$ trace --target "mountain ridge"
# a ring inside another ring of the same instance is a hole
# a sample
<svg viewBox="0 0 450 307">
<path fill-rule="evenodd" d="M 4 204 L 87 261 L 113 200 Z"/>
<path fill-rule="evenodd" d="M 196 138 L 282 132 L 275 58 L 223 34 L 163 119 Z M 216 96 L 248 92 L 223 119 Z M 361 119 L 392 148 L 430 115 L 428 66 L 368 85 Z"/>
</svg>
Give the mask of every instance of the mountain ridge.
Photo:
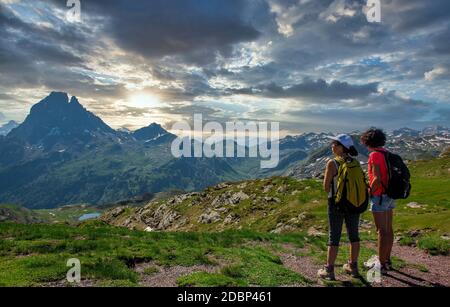
<svg viewBox="0 0 450 307">
<path fill-rule="evenodd" d="M 5 125 L 0 126 L 0 136 L 6 136 L 10 131 L 19 126 L 19 125 L 20 124 L 13 120 L 11 120 L 4 124 Z"/>
<path fill-rule="evenodd" d="M 155 193 L 174 190 L 195 191 L 225 181 L 234 181 L 278 175 L 289 175 L 295 177 L 312 177 L 322 171 L 322 164 L 330 155 L 328 133 L 306 133 L 294 136 L 288 136 L 280 140 L 280 162 L 275 169 L 260 170 L 260 158 L 174 158 L 171 154 L 171 143 L 176 136 L 155 123 L 131 132 L 115 130 L 110 127 L 94 114 L 83 107 L 76 97 L 69 98 L 67 94 L 62 92 L 54 92 L 33 106 L 25 121 L 7 135 L 0 138 L 0 203 L 17 203 L 32 208 L 48 208 L 77 203 L 105 204 L 148 193 Z M 392 147 L 398 146 L 401 154 L 409 154 L 414 158 L 438 156 L 445 146 L 449 145 L 448 130 L 438 126 L 435 130 L 437 135 L 430 134 L 431 129 L 427 129 L 427 135 L 416 137 L 404 136 L 393 139 Z M 363 154 L 364 148 L 359 145 L 358 149 Z M 355 143 L 358 143 L 358 136 L 354 135 Z"/>
</svg>

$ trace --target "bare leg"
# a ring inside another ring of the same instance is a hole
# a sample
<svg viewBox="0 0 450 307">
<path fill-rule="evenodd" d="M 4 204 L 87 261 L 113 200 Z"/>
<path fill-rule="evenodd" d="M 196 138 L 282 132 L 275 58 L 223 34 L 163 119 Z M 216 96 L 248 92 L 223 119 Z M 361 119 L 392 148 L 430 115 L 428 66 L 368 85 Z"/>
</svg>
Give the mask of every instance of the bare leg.
<svg viewBox="0 0 450 307">
<path fill-rule="evenodd" d="M 393 210 L 389 210 L 387 213 L 387 223 L 386 228 L 387 226 L 388 239 L 386 255 L 388 261 L 389 259 L 390 261 L 392 249 L 394 241 L 393 222 Z"/>
<path fill-rule="evenodd" d="M 385 264 L 387 261 L 387 255 L 389 243 L 387 225 L 387 212 L 373 212 L 373 214 L 378 234 L 378 251 L 379 259 L 381 264 Z"/>
<path fill-rule="evenodd" d="M 327 260 L 327 266 L 334 266 L 336 258 L 337 258 L 338 251 L 339 247 L 337 246 L 330 246 L 328 247 Z"/>
</svg>

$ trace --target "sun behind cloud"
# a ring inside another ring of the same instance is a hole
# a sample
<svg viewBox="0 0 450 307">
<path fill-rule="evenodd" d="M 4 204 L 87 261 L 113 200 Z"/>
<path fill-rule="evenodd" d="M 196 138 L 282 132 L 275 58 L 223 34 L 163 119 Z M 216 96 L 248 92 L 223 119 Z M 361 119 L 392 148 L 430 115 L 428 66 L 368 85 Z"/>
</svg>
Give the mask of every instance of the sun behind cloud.
<svg viewBox="0 0 450 307">
<path fill-rule="evenodd" d="M 126 105 L 134 107 L 143 108 L 150 108 L 159 107 L 161 106 L 161 102 L 159 98 L 155 95 L 147 93 L 138 93 L 132 95 L 127 99 L 126 104 Z"/>
</svg>

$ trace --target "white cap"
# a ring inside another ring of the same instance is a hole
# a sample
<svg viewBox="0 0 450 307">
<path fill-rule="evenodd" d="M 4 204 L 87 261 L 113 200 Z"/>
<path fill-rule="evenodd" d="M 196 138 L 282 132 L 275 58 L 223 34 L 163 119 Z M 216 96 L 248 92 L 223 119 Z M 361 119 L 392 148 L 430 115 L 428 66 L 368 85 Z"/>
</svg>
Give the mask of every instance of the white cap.
<svg viewBox="0 0 450 307">
<path fill-rule="evenodd" d="M 337 136 L 328 136 L 329 139 L 335 140 L 339 142 L 345 147 L 348 149 L 350 149 L 351 146 L 354 146 L 354 143 L 352 137 L 346 134 L 341 134 Z"/>
</svg>

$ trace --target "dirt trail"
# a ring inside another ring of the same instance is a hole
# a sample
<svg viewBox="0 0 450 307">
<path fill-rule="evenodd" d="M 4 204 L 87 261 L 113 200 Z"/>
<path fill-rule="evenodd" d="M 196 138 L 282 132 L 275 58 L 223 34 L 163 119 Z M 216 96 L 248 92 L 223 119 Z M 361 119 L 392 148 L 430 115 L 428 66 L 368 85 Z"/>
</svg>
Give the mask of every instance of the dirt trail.
<svg viewBox="0 0 450 307">
<path fill-rule="evenodd" d="M 279 255 L 282 262 L 284 266 L 293 271 L 298 273 L 312 281 L 316 285 L 321 286 L 317 277 L 317 272 L 321 266 L 314 263 L 313 259 L 311 257 L 303 256 L 297 256 L 292 254 L 286 253 L 280 253 Z"/>
<path fill-rule="evenodd" d="M 317 287 L 330 286 L 358 286 L 381 287 L 450 287 L 450 256 L 432 256 L 422 250 L 412 247 L 394 244 L 392 255 L 404 261 L 405 265 L 397 270 L 390 271 L 387 276 L 381 276 L 381 283 L 375 283 L 371 284 L 366 281 L 364 273 L 362 278 L 355 279 L 343 273 L 340 268 L 336 268 L 336 282 L 323 282 L 317 276 L 317 272 L 321 267 L 313 257 L 305 255 L 310 252 L 309 247 L 299 248 L 289 244 L 283 244 L 281 250 L 275 250 L 271 244 L 253 243 L 248 246 L 263 246 L 270 249 L 279 256 L 284 266 L 289 269 L 302 275 L 311 281 L 311 286 Z M 218 272 L 227 263 L 222 260 L 216 265 L 175 266 L 169 267 L 158 265 L 154 262 L 140 263 L 136 265 L 134 269 L 140 276 L 140 286 L 149 287 L 177 287 L 177 279 L 181 276 L 197 272 L 204 272 L 211 273 Z M 42 284 L 46 287 L 63 287 L 70 286 L 66 280 Z M 95 286 L 97 282 L 90 280 L 84 280 L 76 286 L 89 287 Z M 365 246 L 372 249 L 376 249 L 374 242 L 365 242 Z M 286 285 L 295 287 L 300 285 Z"/>
<path fill-rule="evenodd" d="M 351 286 L 388 287 L 450 287 L 450 256 L 432 256 L 417 248 L 395 244 L 393 250 L 393 256 L 405 261 L 406 265 L 398 270 L 390 271 L 388 275 L 381 277 L 381 283 L 375 283 L 371 284 L 366 281 L 365 276 L 358 279 L 354 279 L 347 275 L 342 273 L 340 269 L 336 267 L 336 282 L 323 282 L 317 276 L 317 272 L 321 267 L 313 257 L 304 255 L 309 251 L 308 247 L 302 248 L 301 249 L 289 244 L 283 244 L 283 251 L 276 252 L 285 267 L 304 276 L 312 282 L 312 286 L 321 287 L 329 285 L 338 286 Z M 154 263 L 143 263 L 137 265 L 135 269 L 141 276 L 140 286 L 159 287 L 177 287 L 176 281 L 178 277 L 195 272 L 206 272 L 210 273 L 217 272 L 223 264 L 218 266 L 208 265 L 198 265 L 190 267 L 177 266 L 171 267 L 158 266 Z M 145 274 L 145 269 L 149 267 L 153 267 L 157 268 L 158 272 L 151 274 Z M 375 243 L 365 243 L 365 246 L 374 249 L 376 248 Z M 271 248 L 270 245 L 265 245 L 266 248 Z"/>
<path fill-rule="evenodd" d="M 135 269 L 141 276 L 140 285 L 147 287 L 177 287 L 177 278 L 181 276 L 190 274 L 196 272 L 205 272 L 212 273 L 217 270 L 217 266 L 207 265 L 197 265 L 188 267 L 182 266 L 176 266 L 168 267 L 155 265 L 155 264 L 150 262 L 148 263 L 144 263 L 137 265 Z M 157 272 L 150 274 L 145 274 L 145 269 L 150 267 L 156 268 Z"/>
<path fill-rule="evenodd" d="M 450 287 L 450 256 L 432 256 L 423 251 L 413 247 L 405 246 L 394 244 L 392 255 L 405 261 L 406 265 L 400 269 L 391 271 L 385 276 L 381 276 L 381 283 L 368 283 L 365 278 L 353 279 L 350 276 L 340 273 L 340 269 L 336 268 L 336 281 L 332 285 L 349 286 L 353 286 L 356 284 L 375 287 Z M 285 246 L 285 248 L 291 251 L 278 253 L 284 265 L 288 268 L 306 277 L 312 281 L 314 286 L 324 286 L 323 282 L 317 278 L 317 271 L 322 267 L 312 257 L 294 255 L 302 251 L 291 246 L 289 247 Z M 372 248 L 376 247 L 374 243 L 369 243 L 365 246 Z"/>
<path fill-rule="evenodd" d="M 388 275 L 383 277 L 381 284 L 376 286 L 387 286 L 406 287 L 410 286 L 417 287 L 450 287 L 450 256 L 432 256 L 424 251 L 413 247 L 394 244 L 392 255 L 403 260 L 408 264 L 405 267 L 398 270 L 390 271 Z M 375 248 L 374 243 L 367 246 Z M 425 272 L 421 270 L 427 270 Z"/>
</svg>

